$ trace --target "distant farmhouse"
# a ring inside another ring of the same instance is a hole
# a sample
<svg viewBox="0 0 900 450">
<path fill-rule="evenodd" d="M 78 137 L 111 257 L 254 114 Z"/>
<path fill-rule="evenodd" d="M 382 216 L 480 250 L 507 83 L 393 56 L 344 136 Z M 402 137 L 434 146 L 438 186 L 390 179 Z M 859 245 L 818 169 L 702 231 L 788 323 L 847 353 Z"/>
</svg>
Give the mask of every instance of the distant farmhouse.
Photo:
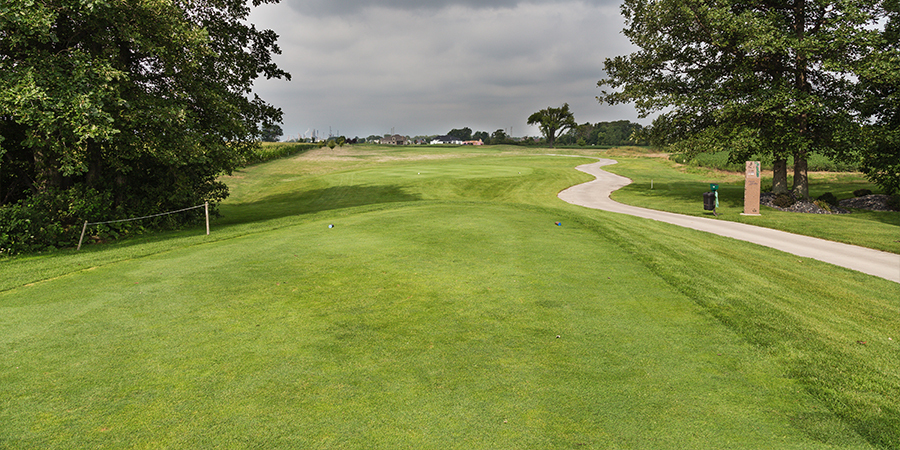
<svg viewBox="0 0 900 450">
<path fill-rule="evenodd" d="M 393 145 L 409 145 L 409 140 L 405 137 L 400 135 L 394 134 L 396 135 L 389 136 L 384 138 L 379 141 L 380 144 Z"/>
</svg>

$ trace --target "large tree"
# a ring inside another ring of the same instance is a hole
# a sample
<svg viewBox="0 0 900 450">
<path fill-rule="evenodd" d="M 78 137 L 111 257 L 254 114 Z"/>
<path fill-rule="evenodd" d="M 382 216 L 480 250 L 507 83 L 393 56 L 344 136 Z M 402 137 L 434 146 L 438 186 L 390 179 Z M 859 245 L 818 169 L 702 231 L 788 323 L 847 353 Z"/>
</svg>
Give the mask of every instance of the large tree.
<svg viewBox="0 0 900 450">
<path fill-rule="evenodd" d="M 527 125 L 537 125 L 547 141 L 548 146 L 553 147 L 556 140 L 559 136 L 568 130 L 577 126 L 573 113 L 569 109 L 568 103 L 565 103 L 559 108 L 548 107 L 532 114 L 527 121 Z"/>
<path fill-rule="evenodd" d="M 449 136 L 454 137 L 462 141 L 467 141 L 471 140 L 472 136 L 472 131 L 469 127 L 465 127 L 461 129 L 453 129 L 446 135 Z"/>
<path fill-rule="evenodd" d="M 878 50 L 860 64 L 857 72 L 862 82 L 863 92 L 861 110 L 870 121 L 865 129 L 870 139 L 865 139 L 869 146 L 863 153 L 861 167 L 868 177 L 888 193 L 900 193 L 900 2 L 893 0 L 884 3 L 888 20 L 885 25 Z"/>
<path fill-rule="evenodd" d="M 861 119 L 848 108 L 853 102 L 856 79 L 849 72 L 859 61 L 872 53 L 881 6 L 879 0 L 818 1 L 806 0 L 773 0 L 750 3 L 736 0 L 625 0 L 621 10 L 626 20 L 625 35 L 640 49 L 634 53 L 605 60 L 606 78 L 598 83 L 616 89 L 597 98 L 609 104 L 633 102 L 643 117 L 661 111 L 653 126 L 656 143 L 672 144 L 687 152 L 729 150 L 733 161 L 770 154 L 775 163 L 774 192 L 787 192 L 787 158 L 794 156 L 793 193 L 808 198 L 807 157 L 812 153 L 852 152 L 860 141 L 853 138 Z"/>
<path fill-rule="evenodd" d="M 278 142 L 280 138 L 283 134 L 283 129 L 279 125 L 275 124 L 268 124 L 263 126 L 261 130 L 261 134 L 260 138 L 262 142 Z"/>
<path fill-rule="evenodd" d="M 87 193 L 111 200 L 104 215 L 134 215 L 224 199 L 228 189 L 215 178 L 238 167 L 257 144 L 263 129 L 281 120 L 281 111 L 251 94 L 252 82 L 260 76 L 290 78 L 271 61 L 271 54 L 279 52 L 274 31 L 257 29 L 246 22 L 250 9 L 245 0 L 4 0 L 0 6 L 0 168 L 0 208 L 43 195 L 78 196 Z M 253 6 L 278 0 L 253 0 Z M 105 217 L 79 217 L 94 220 Z"/>
</svg>

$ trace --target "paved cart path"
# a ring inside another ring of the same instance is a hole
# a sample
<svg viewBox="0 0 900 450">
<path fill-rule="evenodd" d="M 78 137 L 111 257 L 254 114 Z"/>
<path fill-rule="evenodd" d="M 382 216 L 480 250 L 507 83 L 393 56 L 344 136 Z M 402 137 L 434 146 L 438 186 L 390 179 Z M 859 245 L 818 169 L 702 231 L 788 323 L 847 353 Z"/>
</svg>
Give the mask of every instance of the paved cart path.
<svg viewBox="0 0 900 450">
<path fill-rule="evenodd" d="M 579 166 L 575 168 L 598 178 L 596 180 L 571 187 L 559 193 L 559 198 L 572 204 L 651 219 L 762 245 L 800 256 L 815 259 L 900 283 L 900 255 L 852 245 L 835 242 L 741 223 L 685 215 L 648 209 L 621 204 L 610 199 L 610 193 L 631 183 L 630 179 L 604 171 L 601 167 L 617 163 L 611 159 L 600 159 L 598 162 Z"/>
</svg>

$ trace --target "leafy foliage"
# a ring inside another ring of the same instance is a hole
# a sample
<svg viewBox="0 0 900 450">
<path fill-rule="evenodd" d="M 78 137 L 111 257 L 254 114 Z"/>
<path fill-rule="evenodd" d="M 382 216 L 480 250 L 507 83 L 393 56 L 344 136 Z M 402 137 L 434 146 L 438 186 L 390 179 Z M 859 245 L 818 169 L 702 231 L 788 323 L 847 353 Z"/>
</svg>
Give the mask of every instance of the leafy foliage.
<svg viewBox="0 0 900 450">
<path fill-rule="evenodd" d="M 544 136 L 549 147 L 553 147 L 557 137 L 562 133 L 577 126 L 573 114 L 569 109 L 568 103 L 564 103 L 560 108 L 549 107 L 534 113 L 527 120 L 528 125 L 538 125 L 539 129 Z"/>
<path fill-rule="evenodd" d="M 878 51 L 871 54 L 859 66 L 856 72 L 861 79 L 865 94 L 861 109 L 864 115 L 874 122 L 866 128 L 870 137 L 865 141 L 869 144 L 862 156 L 862 169 L 869 179 L 876 183 L 887 193 L 900 193 L 900 88 L 900 10 L 900 2 L 892 0 L 883 2 L 888 20 L 881 35 Z"/>
<path fill-rule="evenodd" d="M 817 197 L 817 200 L 826 203 L 830 205 L 836 205 L 838 204 L 838 200 L 834 194 L 830 192 L 827 192 Z"/>
<path fill-rule="evenodd" d="M 640 50 L 604 61 L 608 77 L 598 83 L 617 90 L 599 95 L 599 101 L 611 104 L 633 102 L 643 117 L 653 112 L 663 112 L 654 123 L 651 139 L 656 145 L 674 145 L 675 151 L 693 154 L 709 151 L 729 151 L 733 161 L 745 160 L 753 154 L 770 154 L 776 162 L 775 191 L 786 192 L 786 157 L 794 156 L 794 193 L 808 198 L 807 157 L 814 153 L 853 153 L 861 148 L 857 133 L 860 119 L 846 107 L 854 101 L 856 83 L 848 73 L 862 60 L 874 52 L 879 33 L 874 26 L 880 15 L 881 2 L 874 0 L 854 0 L 846 2 L 780 1 L 764 3 L 749 3 L 730 0 L 703 1 L 699 0 L 626 0 L 621 8 L 626 20 L 625 34 Z"/>
<path fill-rule="evenodd" d="M 467 141 L 472 139 L 472 129 L 468 127 L 465 127 L 461 129 L 453 129 L 446 135 L 457 138 L 462 141 Z"/>
<path fill-rule="evenodd" d="M 288 156 L 295 155 L 302 152 L 313 149 L 321 148 L 320 144 L 312 143 L 278 142 L 280 143 L 265 143 L 258 148 L 249 158 L 247 158 L 242 166 L 246 166 L 261 163 Z"/>
<path fill-rule="evenodd" d="M 701 153 L 694 155 L 679 153 L 670 155 L 669 159 L 677 163 L 728 171 L 741 172 L 745 169 L 745 161 L 732 161 L 732 155 L 726 151 L 711 153 Z M 819 154 L 814 154 L 809 157 L 807 164 L 808 170 L 818 172 L 854 172 L 859 171 L 858 165 L 850 164 L 839 159 Z M 774 162 L 771 155 L 754 155 L 751 160 L 761 160 L 763 170 L 773 170 Z M 793 157 L 786 158 L 787 165 L 793 165 Z"/>
<path fill-rule="evenodd" d="M 84 192 L 94 192 L 109 200 L 102 217 L 86 217 L 76 208 L 79 219 L 109 219 L 153 213 L 209 202 L 214 204 L 227 197 L 227 187 L 215 179 L 241 165 L 256 149 L 263 130 L 281 119 L 281 112 L 251 94 L 253 80 L 260 76 L 290 78 L 271 61 L 271 54 L 279 52 L 274 31 L 261 31 L 245 22 L 250 10 L 243 0 L 178 0 L 162 2 L 151 0 L 91 1 L 63 0 L 11 0 L 0 7 L 0 208 L 29 209 L 40 203 L 31 199 L 61 196 L 77 203 Z M 46 217 L 47 222 L 62 226 L 64 215 Z M 36 234 L 34 245 L 56 245 L 52 238 L 41 242 Z"/>
<path fill-rule="evenodd" d="M 558 143 L 565 145 L 569 144 L 611 146 L 634 145 L 647 145 L 643 135 L 644 129 L 642 125 L 625 120 L 609 122 L 599 122 L 595 124 L 587 123 L 574 127 L 565 134 L 559 137 Z"/>
<path fill-rule="evenodd" d="M 280 138 L 283 134 L 283 130 L 279 125 L 275 124 L 267 124 L 262 127 L 261 134 L 261 141 L 266 142 L 278 142 Z"/>
<path fill-rule="evenodd" d="M 491 134 L 491 144 L 507 144 L 512 141 L 511 137 L 502 129 L 498 129 Z"/>
</svg>

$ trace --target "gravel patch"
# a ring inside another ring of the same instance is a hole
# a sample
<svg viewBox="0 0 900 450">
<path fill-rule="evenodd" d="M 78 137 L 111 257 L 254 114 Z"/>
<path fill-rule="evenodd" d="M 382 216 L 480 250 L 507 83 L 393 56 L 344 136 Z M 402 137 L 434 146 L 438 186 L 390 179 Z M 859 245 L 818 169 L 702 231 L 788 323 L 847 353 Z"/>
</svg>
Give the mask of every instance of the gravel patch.
<svg viewBox="0 0 900 450">
<path fill-rule="evenodd" d="M 875 211 L 893 211 L 890 207 L 888 202 L 890 197 L 887 195 L 877 194 L 868 195 L 839 201 L 839 206 L 846 208 L 865 209 Z"/>
<path fill-rule="evenodd" d="M 760 200 L 760 204 L 779 210 L 783 211 L 816 214 L 848 214 L 851 212 L 847 208 L 877 211 L 893 211 L 888 203 L 890 196 L 881 194 L 873 194 L 839 201 L 837 206 L 831 204 L 831 211 L 825 209 L 810 201 L 797 201 L 788 208 L 776 207 L 773 202 L 776 196 L 770 192 L 761 193 Z"/>
<path fill-rule="evenodd" d="M 788 208 L 776 207 L 773 202 L 776 196 L 770 192 L 760 194 L 760 204 L 782 211 L 815 214 L 848 214 L 851 212 L 838 206 L 832 205 L 830 211 L 821 207 L 810 201 L 797 201 Z"/>
</svg>

